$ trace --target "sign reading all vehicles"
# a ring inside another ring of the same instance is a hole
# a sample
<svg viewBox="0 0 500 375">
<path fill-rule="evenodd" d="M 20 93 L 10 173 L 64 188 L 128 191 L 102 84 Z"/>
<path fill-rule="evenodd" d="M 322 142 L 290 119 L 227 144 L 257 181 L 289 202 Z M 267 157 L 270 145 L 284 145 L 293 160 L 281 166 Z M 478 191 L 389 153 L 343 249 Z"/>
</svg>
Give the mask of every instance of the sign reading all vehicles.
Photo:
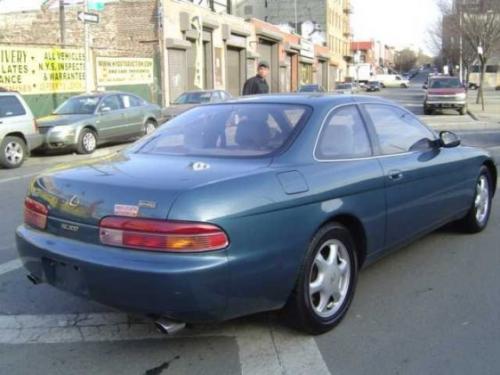
<svg viewBox="0 0 500 375">
<path fill-rule="evenodd" d="M 18 91 L 24 94 L 40 94 L 85 91 L 85 80 L 84 55 L 83 50 L 66 48 L 52 48 L 6 45 L 0 45 L 0 86 L 10 90 Z"/>
<path fill-rule="evenodd" d="M 154 64 L 152 58 L 110 57 L 96 57 L 96 63 L 97 83 L 101 86 L 136 85 L 134 84 L 151 84 L 154 80 Z"/>
<path fill-rule="evenodd" d="M 80 21 L 87 23 L 95 23 L 95 24 L 99 23 L 99 16 L 98 14 L 83 12 L 78 12 L 78 16 L 77 16 Z"/>
</svg>

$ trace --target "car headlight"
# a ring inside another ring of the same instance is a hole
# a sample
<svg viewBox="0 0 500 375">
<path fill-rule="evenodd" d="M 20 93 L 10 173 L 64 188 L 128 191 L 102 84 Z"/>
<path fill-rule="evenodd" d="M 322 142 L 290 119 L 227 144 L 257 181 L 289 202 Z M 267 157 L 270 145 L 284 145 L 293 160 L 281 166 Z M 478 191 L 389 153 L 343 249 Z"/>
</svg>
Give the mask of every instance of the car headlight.
<svg viewBox="0 0 500 375">
<path fill-rule="evenodd" d="M 71 126 L 56 126 L 51 128 L 51 133 L 57 133 L 63 135 L 70 135 L 75 133 L 75 128 Z"/>
<path fill-rule="evenodd" d="M 459 100 L 465 100 L 466 98 L 466 94 L 464 93 L 457 93 L 459 94 L 455 94 L 455 98 Z"/>
</svg>

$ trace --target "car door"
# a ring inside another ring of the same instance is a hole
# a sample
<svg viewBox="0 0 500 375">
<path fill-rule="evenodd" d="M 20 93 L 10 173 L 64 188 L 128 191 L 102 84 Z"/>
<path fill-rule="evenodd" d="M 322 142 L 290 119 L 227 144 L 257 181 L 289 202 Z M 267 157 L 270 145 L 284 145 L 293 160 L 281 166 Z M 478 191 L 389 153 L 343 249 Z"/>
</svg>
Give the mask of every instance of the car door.
<svg viewBox="0 0 500 375">
<path fill-rule="evenodd" d="M 361 220 L 366 232 L 370 252 L 376 252 L 382 250 L 385 243 L 385 228 L 386 224 L 385 207 L 385 192 L 383 171 L 376 157 L 374 157 L 372 147 L 361 115 L 355 104 L 339 106 L 331 112 L 326 119 L 317 140 L 314 153 L 314 159 L 320 163 L 320 168 L 316 168 L 315 173 L 308 174 L 309 184 L 313 189 L 326 189 L 321 193 L 324 197 L 323 206 L 328 213 L 337 210 L 336 214 L 342 214 L 353 215 Z"/>
<path fill-rule="evenodd" d="M 119 95 L 113 94 L 104 97 L 98 106 L 96 124 L 100 137 L 109 140 L 123 137 L 126 133 L 127 121 L 125 112 L 123 109 Z"/>
<path fill-rule="evenodd" d="M 129 94 L 121 94 L 120 97 L 125 115 L 127 125 L 124 129 L 127 135 L 134 135 L 144 133 L 145 108 L 144 101 L 133 95 Z"/>
<path fill-rule="evenodd" d="M 387 212 L 387 232 L 386 239 L 388 248 L 400 244 L 419 234 L 443 224 L 463 210 L 467 195 L 467 189 L 462 168 L 462 158 L 458 148 L 440 148 L 435 144 L 436 135 L 412 114 L 404 109 L 388 104 L 363 104 L 362 109 L 376 143 L 379 155 L 378 159 L 384 172 Z"/>
<path fill-rule="evenodd" d="M 35 132 L 33 118 L 30 112 L 26 110 L 21 102 L 16 95 L 12 94 L 13 95 L 0 95 L 0 141 L 7 134 L 14 132 L 18 132 L 26 135 Z"/>
</svg>

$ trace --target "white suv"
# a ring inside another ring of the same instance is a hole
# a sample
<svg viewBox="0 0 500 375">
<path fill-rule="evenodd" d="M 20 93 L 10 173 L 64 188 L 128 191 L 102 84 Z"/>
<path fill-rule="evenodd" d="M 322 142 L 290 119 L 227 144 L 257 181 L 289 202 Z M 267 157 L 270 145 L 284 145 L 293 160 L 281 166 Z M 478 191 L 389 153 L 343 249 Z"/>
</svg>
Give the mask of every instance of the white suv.
<svg viewBox="0 0 500 375">
<path fill-rule="evenodd" d="M 30 109 L 20 94 L 16 92 L 0 92 L 0 166 L 7 168 L 16 168 L 22 165 L 30 151 L 40 146 L 43 141 L 43 137 L 39 132 L 33 115 Z"/>
</svg>

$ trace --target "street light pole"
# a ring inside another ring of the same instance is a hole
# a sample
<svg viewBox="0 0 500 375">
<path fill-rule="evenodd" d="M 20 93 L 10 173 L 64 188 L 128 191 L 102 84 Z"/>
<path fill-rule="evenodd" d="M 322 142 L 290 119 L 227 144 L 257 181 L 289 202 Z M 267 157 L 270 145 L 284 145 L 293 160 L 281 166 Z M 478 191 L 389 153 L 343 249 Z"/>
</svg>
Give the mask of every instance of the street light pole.
<svg viewBox="0 0 500 375">
<path fill-rule="evenodd" d="M 91 80 L 90 63 L 89 58 L 90 60 L 90 42 L 89 25 L 87 21 L 83 21 L 84 23 L 84 44 L 85 66 L 85 90 L 88 94 L 91 90 Z M 87 13 L 88 11 L 88 0 L 84 0 L 84 12 Z"/>
</svg>

